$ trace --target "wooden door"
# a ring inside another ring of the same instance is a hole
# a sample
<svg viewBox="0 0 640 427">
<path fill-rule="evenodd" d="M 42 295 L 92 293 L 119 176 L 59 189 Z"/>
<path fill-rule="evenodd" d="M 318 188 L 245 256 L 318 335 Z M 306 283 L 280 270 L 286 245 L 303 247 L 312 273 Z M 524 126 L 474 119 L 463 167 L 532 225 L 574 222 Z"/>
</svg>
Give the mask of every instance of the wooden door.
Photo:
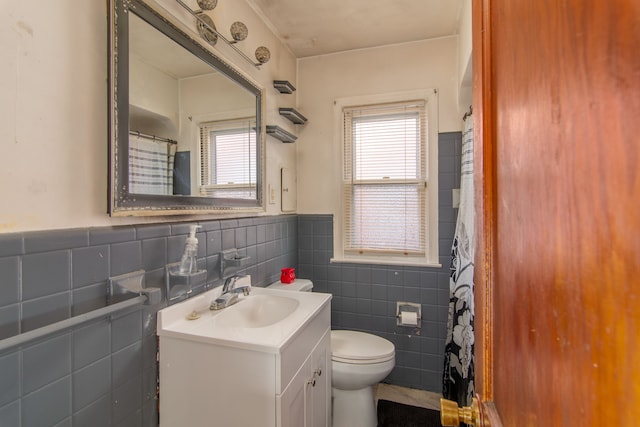
<svg viewBox="0 0 640 427">
<path fill-rule="evenodd" d="M 494 425 L 516 426 L 631 426 L 640 421 L 640 190 L 640 0 L 473 0 L 473 31 L 474 105 L 477 231 L 479 238 L 476 254 L 476 387 Z"/>
</svg>

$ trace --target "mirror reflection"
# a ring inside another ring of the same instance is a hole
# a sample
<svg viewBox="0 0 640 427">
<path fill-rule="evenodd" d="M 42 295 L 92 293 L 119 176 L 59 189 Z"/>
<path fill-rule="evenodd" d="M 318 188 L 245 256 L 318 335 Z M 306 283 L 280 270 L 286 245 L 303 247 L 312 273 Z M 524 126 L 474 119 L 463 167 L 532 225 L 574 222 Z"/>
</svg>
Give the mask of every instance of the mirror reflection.
<svg viewBox="0 0 640 427">
<path fill-rule="evenodd" d="M 260 121 L 261 91 L 237 72 L 212 55 L 146 6 L 138 6 L 127 11 L 126 34 L 123 30 L 124 19 L 118 23 L 117 34 L 128 42 L 128 56 L 123 61 L 124 49 L 120 49 L 119 61 L 126 62 L 127 67 L 118 66 L 119 72 L 116 87 L 118 123 L 128 125 L 127 129 L 116 129 L 115 153 L 123 157 L 112 165 L 112 179 L 117 180 L 112 203 L 112 214 L 122 210 L 207 210 L 261 207 L 261 142 Z"/>
</svg>

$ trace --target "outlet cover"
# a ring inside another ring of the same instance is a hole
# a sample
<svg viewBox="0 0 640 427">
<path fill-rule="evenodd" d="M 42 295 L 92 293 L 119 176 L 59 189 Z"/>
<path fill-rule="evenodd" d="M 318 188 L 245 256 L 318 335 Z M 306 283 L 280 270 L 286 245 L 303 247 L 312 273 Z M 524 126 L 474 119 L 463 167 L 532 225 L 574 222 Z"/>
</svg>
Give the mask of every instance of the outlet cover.
<svg viewBox="0 0 640 427">
<path fill-rule="evenodd" d="M 459 208 L 460 204 L 460 190 L 459 188 L 457 189 L 452 189 L 452 207 L 455 208 Z"/>
<path fill-rule="evenodd" d="M 276 190 L 272 184 L 269 184 L 268 187 L 268 203 L 271 204 L 275 204 L 276 202 Z"/>
</svg>

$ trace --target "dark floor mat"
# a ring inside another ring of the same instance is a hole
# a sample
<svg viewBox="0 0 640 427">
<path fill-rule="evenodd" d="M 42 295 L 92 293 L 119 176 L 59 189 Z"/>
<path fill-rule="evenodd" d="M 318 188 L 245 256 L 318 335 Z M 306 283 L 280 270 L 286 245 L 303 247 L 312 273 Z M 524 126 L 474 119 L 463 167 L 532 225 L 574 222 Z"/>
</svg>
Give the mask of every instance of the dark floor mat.
<svg viewBox="0 0 640 427">
<path fill-rule="evenodd" d="M 378 423 L 378 427 L 441 427 L 440 416 L 440 411 L 423 408 L 385 400 L 378 400 L 377 409 Z"/>
</svg>

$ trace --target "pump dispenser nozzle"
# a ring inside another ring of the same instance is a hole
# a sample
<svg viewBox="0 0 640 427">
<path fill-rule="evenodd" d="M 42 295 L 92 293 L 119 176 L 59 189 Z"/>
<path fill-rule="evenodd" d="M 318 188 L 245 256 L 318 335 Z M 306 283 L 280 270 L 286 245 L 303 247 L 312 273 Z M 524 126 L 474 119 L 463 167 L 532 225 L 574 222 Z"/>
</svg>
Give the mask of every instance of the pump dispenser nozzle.
<svg viewBox="0 0 640 427">
<path fill-rule="evenodd" d="M 190 226 L 190 233 L 186 240 L 185 245 L 185 249 L 180 263 L 179 270 L 179 274 L 189 274 L 193 273 L 197 271 L 197 266 L 196 257 L 198 245 L 198 241 L 196 237 L 196 230 L 202 227 L 199 225 L 194 224 Z"/>
</svg>

